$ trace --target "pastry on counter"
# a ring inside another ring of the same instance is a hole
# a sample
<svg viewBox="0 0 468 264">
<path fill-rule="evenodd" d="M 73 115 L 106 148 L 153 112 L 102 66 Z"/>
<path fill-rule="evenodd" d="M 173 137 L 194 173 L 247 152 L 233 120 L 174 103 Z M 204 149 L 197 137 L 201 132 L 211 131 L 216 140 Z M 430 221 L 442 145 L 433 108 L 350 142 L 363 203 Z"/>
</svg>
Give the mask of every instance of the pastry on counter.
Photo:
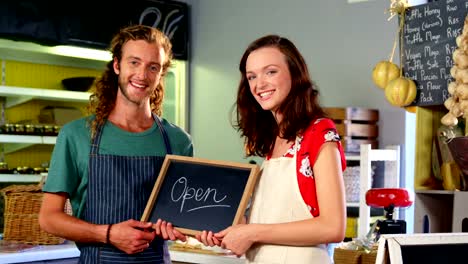
<svg viewBox="0 0 468 264">
<path fill-rule="evenodd" d="M 179 251 L 189 252 L 200 253 L 216 255 L 224 255 L 229 254 L 229 252 L 219 247 L 207 247 L 194 238 L 192 237 L 187 237 L 186 243 L 179 240 L 173 241 L 175 242 L 170 242 L 169 247 L 170 250 Z"/>
</svg>

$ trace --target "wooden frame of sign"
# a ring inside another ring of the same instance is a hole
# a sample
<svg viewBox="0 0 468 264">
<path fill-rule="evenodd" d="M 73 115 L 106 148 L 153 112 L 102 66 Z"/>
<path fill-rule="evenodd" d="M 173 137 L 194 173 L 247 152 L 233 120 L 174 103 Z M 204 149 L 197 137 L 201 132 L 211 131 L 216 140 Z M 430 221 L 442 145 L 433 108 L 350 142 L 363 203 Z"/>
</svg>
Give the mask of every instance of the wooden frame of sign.
<svg viewBox="0 0 468 264">
<path fill-rule="evenodd" d="M 375 264 L 381 264 L 392 263 L 392 264 L 415 263 L 459 263 L 462 259 L 466 258 L 466 253 L 468 249 L 468 233 L 415 233 L 413 234 L 387 234 L 381 235 L 378 244 L 378 249 Z"/>
<path fill-rule="evenodd" d="M 244 214 L 258 177 L 259 165 L 224 161 L 219 161 L 175 155 L 166 155 L 165 159 L 143 214 L 141 221 L 149 221 L 154 223 L 159 219 L 172 223 L 177 230 L 184 234 L 193 236 L 204 230 L 218 232 L 232 225 L 240 223 Z"/>
</svg>

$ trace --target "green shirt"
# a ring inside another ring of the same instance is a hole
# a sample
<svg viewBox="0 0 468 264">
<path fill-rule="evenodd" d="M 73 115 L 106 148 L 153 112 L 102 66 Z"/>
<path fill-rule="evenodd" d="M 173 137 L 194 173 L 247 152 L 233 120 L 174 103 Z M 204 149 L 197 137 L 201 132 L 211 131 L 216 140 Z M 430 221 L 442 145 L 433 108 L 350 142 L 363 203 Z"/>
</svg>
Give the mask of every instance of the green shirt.
<svg viewBox="0 0 468 264">
<path fill-rule="evenodd" d="M 87 124 L 87 118 L 85 117 L 65 124 L 61 129 L 54 147 L 47 179 L 42 191 L 54 193 L 59 192 L 66 192 L 69 196 L 73 211 L 73 215 L 81 218 L 86 200 L 86 191 L 88 183 L 88 166 L 91 142 L 89 126 Z M 102 131 L 101 141 L 99 147 L 99 153 L 104 154 L 128 156 L 165 156 L 166 152 L 164 140 L 155 121 L 151 128 L 143 132 L 134 133 L 126 131 L 107 121 Z M 173 155 L 193 156 L 193 147 L 190 135 L 180 128 L 170 123 L 166 119 L 161 119 L 164 127 L 168 135 Z"/>
</svg>

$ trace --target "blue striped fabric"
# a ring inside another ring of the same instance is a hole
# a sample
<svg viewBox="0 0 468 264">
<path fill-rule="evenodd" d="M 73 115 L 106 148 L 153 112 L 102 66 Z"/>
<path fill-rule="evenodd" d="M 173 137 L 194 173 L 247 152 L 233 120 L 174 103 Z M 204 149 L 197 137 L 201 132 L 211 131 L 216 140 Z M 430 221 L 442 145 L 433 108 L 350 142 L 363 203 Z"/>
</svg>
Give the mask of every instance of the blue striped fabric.
<svg viewBox="0 0 468 264">
<path fill-rule="evenodd" d="M 133 156 L 99 155 L 99 145 L 102 133 L 101 128 L 99 128 L 91 146 L 89 165 L 89 181 L 88 185 L 86 207 L 84 211 L 84 220 L 97 224 L 106 224 L 117 223 L 131 219 L 137 220 L 141 218 L 164 160 L 163 156 Z M 129 255 L 110 245 L 80 244 L 80 263 L 87 264 L 100 263 L 104 264 L 109 263 L 171 263 L 169 253 L 166 242 L 162 238 L 158 238 L 153 241 L 148 249 L 141 253 Z M 163 135 L 168 155 L 172 153 L 166 133 L 157 116 L 154 117 Z"/>
</svg>

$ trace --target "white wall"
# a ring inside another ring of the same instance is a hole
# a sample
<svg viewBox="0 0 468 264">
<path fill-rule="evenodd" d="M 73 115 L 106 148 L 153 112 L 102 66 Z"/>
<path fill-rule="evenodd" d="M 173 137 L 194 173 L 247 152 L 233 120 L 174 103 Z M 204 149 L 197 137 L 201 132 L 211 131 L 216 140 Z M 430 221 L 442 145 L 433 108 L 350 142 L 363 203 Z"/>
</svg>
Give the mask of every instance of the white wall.
<svg viewBox="0 0 468 264">
<path fill-rule="evenodd" d="M 374 1 L 349 4 L 344 0 L 311 1 L 307 0 L 236 0 L 187 0 L 191 8 L 191 52 L 190 65 L 191 101 L 190 111 L 191 119 L 190 131 L 195 145 L 195 155 L 206 158 L 239 161 L 244 161 L 242 141 L 229 122 L 230 111 L 235 99 L 239 77 L 238 64 L 243 51 L 250 42 L 265 34 L 274 33 L 290 38 L 299 48 L 308 63 L 311 75 L 319 87 L 322 105 L 339 107 L 352 106 L 375 108 L 380 110 L 380 145 L 404 144 L 405 118 L 405 111 L 391 106 L 385 99 L 383 92 L 372 83 L 371 74 L 374 65 L 379 61 L 389 57 L 396 34 L 397 28 L 397 18 L 387 21 L 389 14 L 384 13 L 389 6 L 389 1 Z M 399 63 L 396 55 L 394 62 Z"/>
</svg>

